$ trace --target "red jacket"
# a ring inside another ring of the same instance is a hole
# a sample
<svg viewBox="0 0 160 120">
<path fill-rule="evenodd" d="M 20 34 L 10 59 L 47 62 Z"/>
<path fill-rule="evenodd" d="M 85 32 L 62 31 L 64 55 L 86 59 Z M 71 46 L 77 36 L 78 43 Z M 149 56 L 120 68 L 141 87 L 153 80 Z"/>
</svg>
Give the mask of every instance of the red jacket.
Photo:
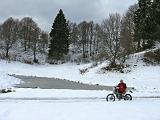
<svg viewBox="0 0 160 120">
<path fill-rule="evenodd" d="M 116 86 L 118 87 L 118 92 L 123 94 L 124 93 L 125 93 L 127 87 L 125 83 L 120 83 Z"/>
</svg>

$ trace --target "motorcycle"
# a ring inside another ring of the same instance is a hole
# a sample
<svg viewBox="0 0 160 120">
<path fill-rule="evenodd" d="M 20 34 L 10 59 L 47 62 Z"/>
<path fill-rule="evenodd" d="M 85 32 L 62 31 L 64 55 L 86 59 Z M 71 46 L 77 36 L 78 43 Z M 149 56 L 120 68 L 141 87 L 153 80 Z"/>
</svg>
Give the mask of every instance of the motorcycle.
<svg viewBox="0 0 160 120">
<path fill-rule="evenodd" d="M 128 100 L 132 100 L 132 98 L 131 94 L 127 93 L 122 94 L 118 92 L 117 86 L 116 88 L 115 86 L 112 94 L 108 94 L 106 98 L 106 101 L 115 101 L 116 99 L 121 100 L 121 99 Z M 130 92 L 132 92 L 131 90 Z"/>
</svg>

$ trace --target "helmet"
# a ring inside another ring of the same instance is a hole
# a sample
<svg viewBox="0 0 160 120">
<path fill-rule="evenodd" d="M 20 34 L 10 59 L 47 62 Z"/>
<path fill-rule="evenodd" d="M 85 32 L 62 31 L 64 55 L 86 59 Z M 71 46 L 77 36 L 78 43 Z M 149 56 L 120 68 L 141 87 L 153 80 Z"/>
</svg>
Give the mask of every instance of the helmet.
<svg viewBox="0 0 160 120">
<path fill-rule="evenodd" d="M 123 80 L 121 78 L 120 83 L 123 83 Z"/>
</svg>

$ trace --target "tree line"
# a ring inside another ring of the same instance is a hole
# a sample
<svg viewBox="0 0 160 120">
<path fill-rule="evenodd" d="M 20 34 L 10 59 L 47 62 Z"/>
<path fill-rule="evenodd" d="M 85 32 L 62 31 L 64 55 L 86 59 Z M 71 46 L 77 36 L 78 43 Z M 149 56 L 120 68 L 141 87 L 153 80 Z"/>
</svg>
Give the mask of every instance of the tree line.
<svg viewBox="0 0 160 120">
<path fill-rule="evenodd" d="M 62 10 L 61 9 L 56 17 L 52 27 L 52 31 L 50 33 L 51 40 L 49 48 L 49 57 L 52 61 L 49 62 L 51 63 L 55 63 L 59 61 L 65 61 L 66 59 L 73 62 L 85 62 L 110 60 L 111 64 L 115 65 L 117 60 L 121 59 L 125 60 L 127 55 L 128 55 L 135 52 L 136 47 L 134 45 L 134 14 L 138 7 L 137 5 L 133 5 L 128 9 L 127 13 L 123 16 L 117 13 L 113 14 L 110 14 L 108 18 L 105 19 L 99 24 L 92 21 L 83 21 L 79 23 L 79 24 L 68 21 L 66 21 L 64 14 Z"/>
<path fill-rule="evenodd" d="M 11 50 L 13 46 L 20 46 L 24 49 L 20 49 L 23 51 L 31 50 L 34 54 L 34 62 L 37 62 L 36 56 L 36 52 L 45 53 L 47 62 L 55 64 L 69 61 L 78 63 L 85 62 L 89 62 L 93 61 L 95 62 L 100 61 L 109 60 L 111 65 L 116 65 L 117 61 L 125 62 L 126 58 L 131 54 L 140 51 L 148 49 L 154 46 L 155 42 L 160 40 L 160 20 L 158 19 L 160 14 L 160 2 L 157 0 L 139 0 L 137 4 L 130 6 L 124 15 L 120 15 L 119 13 L 112 13 L 105 19 L 100 23 L 96 23 L 92 21 L 83 21 L 77 24 L 66 19 L 64 14 L 62 10 L 60 10 L 55 19 L 53 23 L 52 28 L 50 33 L 43 32 L 38 26 L 36 22 L 31 19 L 33 18 L 26 17 L 19 21 L 19 20 L 11 18 L 7 19 L 0 27 L 0 41 L 1 48 L 7 52 L 5 56 L 7 59 L 10 48 Z"/>
<path fill-rule="evenodd" d="M 111 14 L 99 24 L 92 21 L 86 22 L 88 21 L 84 21 L 78 24 L 74 23 L 69 23 L 70 35 L 69 39 L 70 45 L 70 49 L 72 52 L 71 58 L 74 56 L 80 55 L 73 60 L 85 62 L 94 61 L 99 61 L 110 60 L 111 64 L 115 65 L 117 60 L 122 60 L 120 61 L 124 62 L 128 55 L 137 51 L 136 44 L 134 40 L 135 28 L 134 18 L 135 12 L 138 8 L 137 4 L 134 5 L 130 6 L 127 12 L 122 17 L 121 15 L 117 13 Z"/>
<path fill-rule="evenodd" d="M 46 50 L 48 47 L 48 33 L 45 32 L 40 29 L 37 24 L 33 19 L 29 17 L 25 17 L 22 19 L 21 20 L 10 17 L 0 25 L 0 49 L 5 52 L 5 55 L 3 57 L 2 55 L 0 56 L 7 59 L 11 56 L 9 56 L 9 51 L 14 49 L 17 48 L 22 51 L 29 51 L 29 50 L 33 52 L 33 61 L 36 62 L 37 62 L 36 56 L 36 52 L 46 52 Z"/>
</svg>

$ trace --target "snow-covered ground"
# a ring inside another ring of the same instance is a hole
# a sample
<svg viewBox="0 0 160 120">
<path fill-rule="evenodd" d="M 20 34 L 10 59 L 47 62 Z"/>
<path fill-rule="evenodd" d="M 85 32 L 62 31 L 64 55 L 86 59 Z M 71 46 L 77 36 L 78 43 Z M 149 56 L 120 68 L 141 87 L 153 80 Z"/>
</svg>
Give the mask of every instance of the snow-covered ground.
<svg viewBox="0 0 160 120">
<path fill-rule="evenodd" d="M 51 102 L 39 101 L 32 101 L 28 102 L 24 101 L 20 102 L 12 102 L 0 103 L 1 108 L 0 111 L 0 119 L 3 120 L 107 120 L 105 119 L 112 120 L 116 120 L 120 119 L 127 120 L 159 120 L 160 118 L 160 113 L 159 115 L 160 107 L 160 102 L 155 100 L 137 100 L 133 101 L 126 101 L 108 102 L 108 103 L 103 101 L 99 102 L 68 102 L 57 102 L 49 101 Z"/>
<path fill-rule="evenodd" d="M 75 81 L 80 81 L 84 83 L 110 85 L 114 86 L 118 83 L 120 79 L 124 79 L 128 86 L 134 87 L 138 90 L 144 90 L 159 89 L 160 87 L 160 66 L 144 66 L 144 63 L 140 62 L 136 64 L 136 61 L 129 61 L 132 66 L 131 67 L 131 72 L 127 73 L 112 72 L 108 72 L 104 74 L 103 73 L 99 73 L 100 69 L 100 68 L 104 67 L 107 63 L 105 62 L 96 67 L 88 70 L 90 71 L 88 72 L 83 75 L 80 74 L 79 69 L 83 69 L 88 67 L 92 64 L 88 64 L 78 65 L 70 63 L 59 65 L 48 65 L 50 64 L 42 65 L 31 65 L 25 64 L 18 62 L 11 62 L 9 63 L 3 60 L 0 60 L 0 73 L 7 74 L 12 74 L 30 76 L 48 77 L 52 77 L 64 79 Z"/>
<path fill-rule="evenodd" d="M 152 100 L 147 100 L 149 101 L 142 101 L 122 102 L 107 103 L 105 102 L 79 102 L 65 103 L 59 102 L 61 103 L 51 102 L 32 102 L 34 101 L 28 102 L 23 102 L 13 103 L 11 102 L 0 104 L 2 109 L 0 109 L 0 112 L 1 120 L 36 120 L 34 119 L 41 120 L 100 120 L 105 120 L 107 119 L 112 120 L 116 120 L 122 118 L 124 119 L 122 120 L 159 120 L 160 116 L 159 112 L 160 108 L 160 101 L 156 102 Z"/>
<path fill-rule="evenodd" d="M 60 120 L 107 120 L 105 119 L 114 120 L 120 119 L 127 120 L 160 120 L 160 113 L 159 115 L 160 107 L 160 99 L 158 98 L 150 99 L 152 98 L 140 98 L 144 97 L 160 96 L 160 66 L 146 66 L 141 60 L 143 53 L 138 53 L 131 56 L 133 58 L 127 61 L 131 66 L 131 72 L 127 73 L 110 72 L 104 73 L 99 69 L 106 66 L 107 62 L 100 64 L 96 67 L 89 69 L 89 71 L 83 75 L 80 74 L 79 69 L 83 69 L 91 66 L 91 64 L 86 64 L 78 65 L 70 63 L 59 65 L 51 65 L 47 64 L 43 65 L 29 65 L 18 62 L 11 62 L 9 63 L 3 60 L 0 60 L 0 88 L 10 87 L 16 84 L 20 83 L 20 80 L 8 75 L 9 74 L 23 75 L 28 76 L 51 77 L 84 82 L 84 83 L 95 84 L 110 85 L 114 86 L 118 83 L 120 79 L 124 79 L 128 86 L 136 87 L 136 91 L 132 92 L 133 101 L 126 101 L 106 102 L 105 99 L 106 95 L 112 91 L 98 91 L 94 90 L 90 91 L 82 90 L 59 90 L 51 89 L 53 90 L 41 89 L 32 89 L 12 88 L 16 90 L 13 92 L 4 94 L 0 94 L 0 120 Z"/>
<path fill-rule="evenodd" d="M 20 82 L 20 80 L 16 78 L 10 76 L 2 72 L 0 72 L 0 87 L 1 89 L 5 88 L 9 88 L 13 86 L 15 84 L 19 84 Z"/>
<path fill-rule="evenodd" d="M 56 98 L 63 99 L 81 98 L 92 98 L 105 99 L 106 95 L 113 92 L 112 91 L 100 90 L 78 90 L 56 89 L 43 89 L 35 88 L 37 89 L 25 88 L 11 88 L 16 92 L 12 92 L 5 94 L 0 94 L 0 99 L 3 98 L 48 98 L 52 99 Z M 154 97 L 159 96 L 160 98 L 160 91 L 158 90 L 153 91 L 149 90 L 151 91 L 133 91 L 135 92 L 129 94 L 132 94 L 133 98 L 142 97 Z"/>
<path fill-rule="evenodd" d="M 105 96 L 110 92 L 102 91 L 96 91 L 74 90 L 53 90 L 33 89 L 16 89 L 16 92 L 9 93 L 0 95 L 0 107 L 1 105 L 0 114 L 0 120 L 36 120 L 34 119 L 41 120 L 100 120 L 105 120 L 107 119 L 112 120 L 116 120 L 122 118 L 125 120 L 160 120 L 160 113 L 159 115 L 160 108 L 160 99 L 138 98 L 133 98 L 133 101 L 125 101 L 105 102 Z M 141 94 L 134 93 L 132 97 L 139 96 Z"/>
</svg>

